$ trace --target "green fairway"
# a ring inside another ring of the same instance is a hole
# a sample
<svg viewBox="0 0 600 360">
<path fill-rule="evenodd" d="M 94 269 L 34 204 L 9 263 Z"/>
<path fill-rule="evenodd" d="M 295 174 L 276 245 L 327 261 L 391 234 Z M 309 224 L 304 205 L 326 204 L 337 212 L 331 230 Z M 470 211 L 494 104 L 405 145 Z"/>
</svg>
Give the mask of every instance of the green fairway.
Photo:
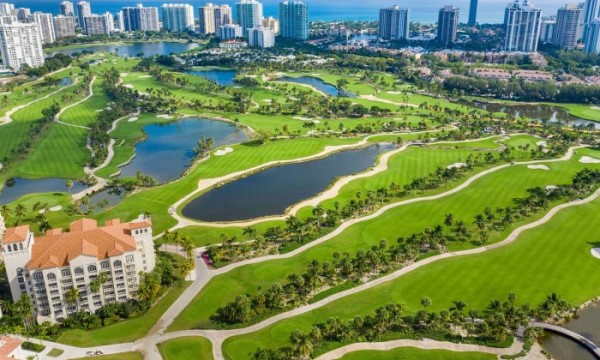
<svg viewBox="0 0 600 360">
<path fill-rule="evenodd" d="M 229 359 L 243 359 L 256 347 L 277 347 L 286 345 L 291 329 L 309 330 L 311 325 L 332 316 L 338 316 L 347 319 L 373 311 L 377 307 L 392 302 L 406 303 L 410 313 L 420 309 L 419 300 L 426 295 L 433 300 L 432 310 L 447 309 L 453 300 L 463 300 L 471 309 L 483 309 L 491 299 L 505 299 L 510 292 L 517 294 L 519 303 L 530 303 L 535 305 L 551 292 L 556 292 L 572 304 L 577 305 L 600 294 L 596 285 L 600 280 L 600 262 L 589 253 L 591 249 L 598 246 L 597 229 L 591 224 L 597 219 L 588 219 L 590 214 L 598 214 L 600 210 L 600 200 L 590 204 L 563 210 L 548 223 L 538 228 L 527 231 L 514 243 L 483 254 L 443 260 L 414 271 L 402 277 L 369 290 L 333 302 L 312 312 L 279 322 L 259 332 L 226 341 L 224 348 Z"/>
<path fill-rule="evenodd" d="M 61 115 L 60 120 L 66 123 L 81 126 L 91 126 L 96 120 L 98 112 L 106 108 L 110 100 L 104 93 L 103 95 L 102 85 L 97 82 L 93 85 L 94 94 L 91 98 L 74 107 L 68 109 Z"/>
<path fill-rule="evenodd" d="M 350 353 L 340 358 L 342 360 L 419 360 L 488 360 L 497 359 L 496 355 L 472 352 L 457 352 L 442 350 L 426 350 L 415 348 L 407 347 L 405 348 L 398 348 L 393 350 L 383 351 L 359 351 Z"/>
<path fill-rule="evenodd" d="M 136 352 L 129 352 L 125 353 L 121 353 L 108 355 L 93 356 L 94 359 L 103 360 L 141 360 L 144 358 L 143 357 L 140 353 Z M 90 358 L 88 357 L 84 357 L 86 358 L 74 359 L 71 360 L 86 360 Z"/>
<path fill-rule="evenodd" d="M 158 345 L 159 350 L 163 359 L 164 360 L 196 359 L 208 360 L 213 359 L 212 350 L 212 345 L 210 341 L 201 337 L 184 337 L 164 342 Z"/>
</svg>

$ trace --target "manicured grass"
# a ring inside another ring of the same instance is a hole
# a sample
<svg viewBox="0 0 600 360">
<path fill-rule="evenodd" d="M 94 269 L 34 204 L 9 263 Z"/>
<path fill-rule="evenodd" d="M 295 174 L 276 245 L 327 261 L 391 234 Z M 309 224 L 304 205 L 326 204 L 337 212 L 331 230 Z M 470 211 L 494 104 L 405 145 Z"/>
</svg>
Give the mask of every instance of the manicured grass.
<svg viewBox="0 0 600 360">
<path fill-rule="evenodd" d="M 572 161 L 547 164 L 551 171 L 530 170 L 524 165 L 508 167 L 479 179 L 467 188 L 457 193 L 435 201 L 420 202 L 392 209 L 375 219 L 353 225 L 337 236 L 320 245 L 305 251 L 291 258 L 271 261 L 240 267 L 225 274 L 213 278 L 174 322 L 170 329 L 174 331 L 198 327 L 211 327 L 216 326 L 208 320 L 218 308 L 231 301 L 239 294 L 255 294 L 259 287 L 265 289 L 277 282 L 283 281 L 289 274 L 302 272 L 311 260 L 330 261 L 334 252 L 348 252 L 352 254 L 361 249 L 368 249 L 384 239 L 391 243 L 400 236 L 406 236 L 443 223 L 444 215 L 452 212 L 457 220 L 464 220 L 470 227 L 475 215 L 483 212 L 484 207 L 489 206 L 493 209 L 512 205 L 512 198 L 526 197 L 526 190 L 535 186 L 569 183 L 572 175 L 585 167 L 574 159 Z M 511 230 L 507 229 L 501 233 L 492 233 L 491 242 L 503 239 Z M 452 242 L 447 245 L 452 250 L 474 246 L 469 243 L 463 244 Z"/>
<path fill-rule="evenodd" d="M 53 348 L 47 355 L 51 357 L 57 357 L 61 356 L 64 352 L 64 350 L 55 348 Z"/>
<path fill-rule="evenodd" d="M 497 356 L 490 354 L 471 352 L 456 352 L 444 350 L 426 350 L 409 347 L 385 351 L 359 351 L 350 353 L 339 359 L 344 360 L 396 360 L 400 359 L 405 360 L 490 360 L 497 359 Z"/>
<path fill-rule="evenodd" d="M 236 237 L 238 241 L 243 241 L 248 240 L 246 235 L 243 234 L 243 227 L 237 227 L 235 226 L 225 227 L 195 226 L 191 226 L 178 230 L 181 234 L 181 235 L 192 239 L 196 247 L 200 247 L 208 245 L 222 242 L 221 235 L 225 235 L 229 238 Z M 264 221 L 252 227 L 260 233 L 264 233 L 269 227 L 284 226 L 284 221 Z"/>
<path fill-rule="evenodd" d="M 196 359 L 208 360 L 213 359 L 212 350 L 212 343 L 205 338 L 199 337 L 184 337 L 164 342 L 158 345 L 159 350 L 163 359 L 164 360 Z"/>
<path fill-rule="evenodd" d="M 594 121 L 600 121 L 600 107 L 592 105 L 572 104 L 558 104 L 552 103 L 549 105 L 558 106 L 567 109 L 572 115 L 578 117 Z"/>
<path fill-rule="evenodd" d="M 432 311 L 448 308 L 453 300 L 462 300 L 468 304 L 469 308 L 482 309 L 493 299 L 505 299 L 511 292 L 517 294 L 519 303 L 538 304 L 548 294 L 555 292 L 574 305 L 579 304 L 600 294 L 596 285 L 600 280 L 600 262 L 589 254 L 591 249 L 598 246 L 597 229 L 589 215 L 600 212 L 600 200 L 586 205 L 564 210 L 543 226 L 526 232 L 515 242 L 507 246 L 478 255 L 443 260 L 414 271 L 396 280 L 339 300 L 309 313 L 279 322 L 261 331 L 226 341 L 224 348 L 227 359 L 243 359 L 258 346 L 267 347 L 277 347 L 286 345 L 292 329 L 309 330 L 311 325 L 332 316 L 348 319 L 360 314 L 365 315 L 390 302 L 400 302 L 406 304 L 410 313 L 420 309 L 419 300 L 426 295 L 433 300 Z"/>
<path fill-rule="evenodd" d="M 93 87 L 94 91 L 94 95 L 89 99 L 78 105 L 69 109 L 62 114 L 60 120 L 66 123 L 82 126 L 91 126 L 96 120 L 98 113 L 98 111 L 104 109 L 110 101 L 107 95 L 103 94 L 102 86 L 97 80 Z"/>
<path fill-rule="evenodd" d="M 94 356 L 93 359 L 102 360 L 143 360 L 143 356 L 140 353 L 136 352 L 125 352 L 127 353 L 122 353 L 107 355 Z M 86 358 L 72 359 L 73 360 L 86 360 L 91 359 L 88 357 L 84 357 Z"/>
</svg>

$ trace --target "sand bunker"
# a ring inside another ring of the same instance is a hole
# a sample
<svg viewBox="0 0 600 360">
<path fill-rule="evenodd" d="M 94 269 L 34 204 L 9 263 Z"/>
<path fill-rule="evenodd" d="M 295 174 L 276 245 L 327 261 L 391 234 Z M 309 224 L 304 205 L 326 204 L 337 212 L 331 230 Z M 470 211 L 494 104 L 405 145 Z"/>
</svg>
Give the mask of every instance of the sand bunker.
<svg viewBox="0 0 600 360">
<path fill-rule="evenodd" d="M 389 91 L 386 93 L 393 95 L 398 95 L 403 93 L 399 91 L 398 91 Z"/>
<path fill-rule="evenodd" d="M 548 166 L 544 165 L 528 165 L 528 169 L 537 170 L 550 170 L 550 168 Z"/>
<path fill-rule="evenodd" d="M 591 249 L 591 252 L 592 256 L 596 257 L 596 258 L 600 259 L 600 248 L 595 248 Z"/>
<path fill-rule="evenodd" d="M 46 210 L 52 212 L 57 212 L 63 209 L 64 208 L 60 205 L 59 205 L 52 207 Z M 46 211 L 45 209 L 43 209 L 38 212 L 41 214 L 45 213 Z"/>
<path fill-rule="evenodd" d="M 143 75 L 141 76 L 138 77 L 144 79 L 151 78 L 153 77 L 151 75 Z"/>
<path fill-rule="evenodd" d="M 600 159 L 593 158 L 588 156 L 583 156 L 579 161 L 580 163 L 589 164 L 600 164 Z"/>
<path fill-rule="evenodd" d="M 466 167 L 468 165 L 465 163 L 457 162 L 459 163 L 452 164 L 448 166 L 447 165 L 447 169 L 451 169 L 458 168 Z"/>
<path fill-rule="evenodd" d="M 218 156 L 223 156 L 228 154 L 234 151 L 234 149 L 230 147 L 225 147 L 227 148 L 215 151 L 215 155 Z"/>
<path fill-rule="evenodd" d="M 293 119 L 299 120 L 303 121 L 312 122 L 316 124 L 317 124 L 321 122 L 319 120 L 315 120 L 311 118 L 304 117 L 298 116 L 294 116 Z"/>
<path fill-rule="evenodd" d="M 600 107 L 598 106 L 592 106 L 591 109 L 596 110 L 600 110 Z"/>
<path fill-rule="evenodd" d="M 129 119 L 128 118 L 128 122 L 134 122 L 138 120 L 138 118 L 137 117 L 133 117 Z"/>
<path fill-rule="evenodd" d="M 0 170 L 3 168 L 3 164 L 0 164 Z"/>
<path fill-rule="evenodd" d="M 167 119 L 173 119 L 174 117 L 174 116 L 166 114 L 163 114 L 155 116 L 158 118 Z"/>
<path fill-rule="evenodd" d="M 134 89 L 134 85 L 130 84 L 127 84 L 123 85 L 123 86 L 129 89 Z"/>
<path fill-rule="evenodd" d="M 129 75 L 129 73 L 125 72 L 127 73 L 121 73 L 120 75 L 121 77 L 125 77 Z"/>
<path fill-rule="evenodd" d="M 546 147 L 547 146 L 547 142 L 545 141 L 540 141 L 535 144 L 538 146 Z"/>
<path fill-rule="evenodd" d="M 271 103 L 272 101 L 272 99 L 263 99 L 265 100 L 261 100 L 266 103 Z"/>
</svg>

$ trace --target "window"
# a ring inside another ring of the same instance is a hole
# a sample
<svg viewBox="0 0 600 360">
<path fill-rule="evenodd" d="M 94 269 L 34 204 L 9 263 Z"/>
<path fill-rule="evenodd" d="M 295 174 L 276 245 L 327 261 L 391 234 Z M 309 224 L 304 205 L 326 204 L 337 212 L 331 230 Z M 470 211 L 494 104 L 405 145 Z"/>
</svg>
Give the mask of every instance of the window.
<svg viewBox="0 0 600 360">
<path fill-rule="evenodd" d="M 54 280 L 56 279 L 56 275 L 53 273 L 48 273 L 47 275 L 47 279 L 50 280 Z"/>
<path fill-rule="evenodd" d="M 129 263 L 133 262 L 134 260 L 134 256 L 132 255 L 127 255 L 126 258 L 126 262 Z"/>
<path fill-rule="evenodd" d="M 17 268 L 16 272 L 17 274 L 17 276 L 22 276 L 23 274 L 23 269 L 21 268 Z"/>
<path fill-rule="evenodd" d="M 114 260 L 113 266 L 116 268 L 121 268 L 122 266 L 122 262 L 120 260 L 116 260 L 115 262 Z"/>
<path fill-rule="evenodd" d="M 89 265 L 87 269 L 89 273 L 95 273 L 97 270 L 96 266 L 94 265 Z"/>
<path fill-rule="evenodd" d="M 65 269 L 61 270 L 61 276 L 63 277 L 67 277 L 71 275 L 71 274 L 69 269 Z"/>
<path fill-rule="evenodd" d="M 110 267 L 110 263 L 107 261 L 103 262 L 101 264 L 101 269 L 109 269 Z"/>
<path fill-rule="evenodd" d="M 37 281 L 43 281 L 43 274 L 40 272 L 35 272 L 33 275 L 34 280 Z"/>
<path fill-rule="evenodd" d="M 79 267 L 76 267 L 74 271 L 75 275 L 83 275 L 84 273 L 83 268 Z"/>
</svg>

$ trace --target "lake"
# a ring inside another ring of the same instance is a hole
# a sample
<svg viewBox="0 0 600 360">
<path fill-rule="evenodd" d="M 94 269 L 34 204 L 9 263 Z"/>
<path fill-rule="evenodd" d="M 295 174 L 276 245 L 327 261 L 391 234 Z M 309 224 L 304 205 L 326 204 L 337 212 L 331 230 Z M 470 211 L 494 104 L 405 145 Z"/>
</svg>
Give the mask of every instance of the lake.
<svg viewBox="0 0 600 360">
<path fill-rule="evenodd" d="M 187 71 L 187 73 L 192 75 L 204 77 L 205 78 L 216 83 L 217 85 L 226 86 L 234 86 L 234 79 L 237 73 L 233 70 L 209 69 L 211 70 L 196 70 L 192 69 Z"/>
<path fill-rule="evenodd" d="M 244 220 L 273 215 L 282 215 L 287 208 L 301 201 L 315 196 L 323 191 L 337 178 L 361 172 L 373 166 L 378 155 L 394 148 L 392 144 L 379 144 L 360 149 L 348 150 L 319 159 L 300 163 L 296 163 L 274 167 L 232 182 L 211 190 L 190 202 L 183 210 L 183 215 L 189 218 L 212 222 L 223 222 Z"/>
<path fill-rule="evenodd" d="M 101 52 L 116 53 L 121 56 L 126 57 L 136 57 L 140 54 L 143 54 L 143 57 L 149 57 L 159 55 L 179 54 L 193 49 L 201 45 L 194 43 L 167 42 L 136 42 L 132 43 L 113 44 L 90 46 L 84 46 L 55 51 L 45 54 L 50 57 L 59 54 L 70 55 L 74 53 L 85 51 L 96 53 Z"/>
<path fill-rule="evenodd" d="M 349 92 L 343 91 L 339 91 L 337 87 L 331 84 L 327 83 L 320 79 L 315 77 L 307 76 L 293 77 L 285 76 L 280 78 L 276 81 L 288 82 L 306 85 L 313 87 L 322 92 L 330 96 L 337 97 L 343 96 L 348 97 L 355 97 L 356 95 Z"/>
<path fill-rule="evenodd" d="M 68 193 L 68 190 L 65 185 L 66 180 L 58 178 L 32 179 L 14 178 L 6 181 L 2 191 L 0 194 L 0 204 L 3 205 L 17 200 L 23 196 L 35 193 Z M 85 185 L 77 182 L 73 182 L 72 193 L 76 193 L 86 189 Z"/>
</svg>

